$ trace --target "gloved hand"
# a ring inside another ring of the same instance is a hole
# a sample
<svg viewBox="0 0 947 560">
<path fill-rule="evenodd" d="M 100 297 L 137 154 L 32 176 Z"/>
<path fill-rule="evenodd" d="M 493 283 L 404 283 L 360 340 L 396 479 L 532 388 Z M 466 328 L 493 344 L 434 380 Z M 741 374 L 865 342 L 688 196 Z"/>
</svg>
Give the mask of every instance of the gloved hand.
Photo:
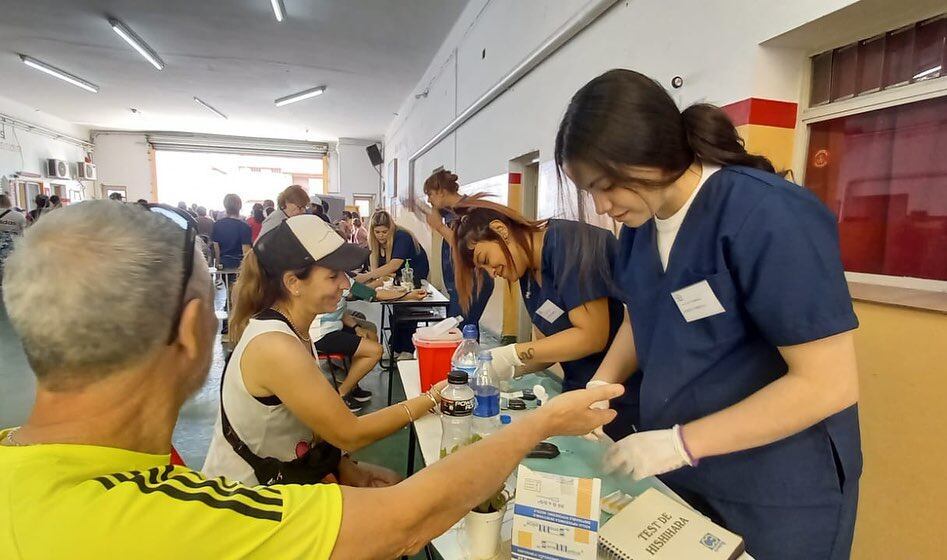
<svg viewBox="0 0 947 560">
<path fill-rule="evenodd" d="M 697 462 L 690 455 L 682 438 L 680 424 L 670 429 L 646 431 L 629 435 L 609 448 L 604 457 L 605 472 L 619 471 L 625 474 L 629 474 L 637 481 L 648 477 L 673 471 L 686 465 L 696 466 Z"/>
<path fill-rule="evenodd" d="M 584 435 L 583 438 L 592 441 L 599 441 L 606 437 L 607 437 L 601 426 L 588 434 Z M 607 382 L 600 380 L 591 380 L 586 384 L 586 389 L 590 389 L 599 386 L 609 385 Z M 599 401 L 592 404 L 590 408 L 597 409 L 608 409 L 610 405 L 608 401 Z"/>
<path fill-rule="evenodd" d="M 512 368 L 523 366 L 524 364 L 517 354 L 514 343 L 509 345 L 500 347 L 490 350 L 494 369 L 500 377 L 510 379 L 513 375 Z"/>
</svg>

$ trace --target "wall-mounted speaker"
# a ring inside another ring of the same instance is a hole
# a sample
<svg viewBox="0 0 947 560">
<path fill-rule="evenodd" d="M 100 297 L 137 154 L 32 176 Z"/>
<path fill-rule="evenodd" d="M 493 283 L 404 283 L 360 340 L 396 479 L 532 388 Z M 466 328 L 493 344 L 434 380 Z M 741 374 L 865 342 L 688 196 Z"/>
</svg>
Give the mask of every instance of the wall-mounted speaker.
<svg viewBox="0 0 947 560">
<path fill-rule="evenodd" d="M 384 160 L 378 147 L 376 144 L 374 144 L 367 147 L 366 151 L 371 162 L 372 166 L 378 166 L 383 164 Z"/>
</svg>

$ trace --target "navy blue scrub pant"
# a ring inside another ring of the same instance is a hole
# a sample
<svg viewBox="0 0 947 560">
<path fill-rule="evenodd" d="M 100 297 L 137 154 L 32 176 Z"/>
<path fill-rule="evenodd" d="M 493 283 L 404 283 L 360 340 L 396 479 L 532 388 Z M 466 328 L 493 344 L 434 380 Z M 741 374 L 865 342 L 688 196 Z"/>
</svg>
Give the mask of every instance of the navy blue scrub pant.
<svg viewBox="0 0 947 560">
<path fill-rule="evenodd" d="M 839 502 L 834 505 L 806 506 L 759 506 L 711 498 L 674 485 L 667 485 L 692 506 L 718 524 L 739 535 L 744 539 L 746 550 L 756 560 L 849 560 L 852 544 L 858 497 L 858 479 L 845 481 Z"/>
</svg>

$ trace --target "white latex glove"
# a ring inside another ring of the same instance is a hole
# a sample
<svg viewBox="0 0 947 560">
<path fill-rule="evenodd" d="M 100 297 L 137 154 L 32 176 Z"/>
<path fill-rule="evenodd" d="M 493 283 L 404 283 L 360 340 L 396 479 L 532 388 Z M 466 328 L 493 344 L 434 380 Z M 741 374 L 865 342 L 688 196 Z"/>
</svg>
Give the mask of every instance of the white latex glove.
<svg viewBox="0 0 947 560">
<path fill-rule="evenodd" d="M 637 481 L 648 477 L 673 471 L 686 465 L 696 466 L 697 462 L 690 457 L 682 438 L 680 424 L 670 429 L 647 431 L 629 435 L 608 449 L 604 458 L 604 466 L 607 473 L 617 471 L 630 475 Z"/>
<path fill-rule="evenodd" d="M 587 434 L 582 437 L 590 441 L 599 441 L 607 437 L 602 427 L 600 427 Z M 608 401 L 599 401 L 594 403 L 590 408 L 597 409 L 608 409 L 610 405 Z M 586 389 L 590 389 L 597 386 L 608 385 L 607 382 L 599 380 L 592 380 L 587 383 Z"/>
<path fill-rule="evenodd" d="M 523 366 L 524 364 L 517 354 L 515 348 L 515 343 L 509 345 L 495 348 L 490 350 L 494 370 L 501 378 L 505 376 L 507 379 L 511 379 L 514 374 L 513 368 Z"/>
</svg>

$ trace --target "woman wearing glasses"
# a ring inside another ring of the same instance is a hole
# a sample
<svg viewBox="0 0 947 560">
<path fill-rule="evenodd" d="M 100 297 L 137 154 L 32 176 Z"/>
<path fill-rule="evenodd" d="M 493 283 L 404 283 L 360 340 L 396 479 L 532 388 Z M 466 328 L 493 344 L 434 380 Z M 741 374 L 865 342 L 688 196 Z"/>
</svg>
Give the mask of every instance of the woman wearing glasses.
<svg viewBox="0 0 947 560">
<path fill-rule="evenodd" d="M 357 267 L 366 257 L 366 250 L 342 240 L 325 221 L 309 214 L 289 218 L 261 237 L 242 262 L 232 318 L 233 339 L 238 341 L 225 370 L 221 392 L 221 412 L 203 470 L 211 476 L 222 475 L 248 484 L 271 483 L 265 467 L 274 460 L 285 462 L 302 459 L 309 465 L 317 482 L 324 474 L 352 486 L 385 486 L 396 482 L 401 478 L 391 471 L 349 459 L 343 452 L 353 452 L 395 432 L 439 405 L 438 390 L 361 417 L 350 412 L 337 391 L 317 367 L 307 330 L 317 314 L 332 312 L 349 283 L 344 271 Z"/>
<path fill-rule="evenodd" d="M 296 216 L 305 213 L 310 201 L 308 193 L 299 185 L 291 185 L 282 191 L 277 198 L 277 203 L 278 209 L 266 216 L 262 223 L 262 226 L 254 241 L 267 233 L 288 218 Z"/>
</svg>

